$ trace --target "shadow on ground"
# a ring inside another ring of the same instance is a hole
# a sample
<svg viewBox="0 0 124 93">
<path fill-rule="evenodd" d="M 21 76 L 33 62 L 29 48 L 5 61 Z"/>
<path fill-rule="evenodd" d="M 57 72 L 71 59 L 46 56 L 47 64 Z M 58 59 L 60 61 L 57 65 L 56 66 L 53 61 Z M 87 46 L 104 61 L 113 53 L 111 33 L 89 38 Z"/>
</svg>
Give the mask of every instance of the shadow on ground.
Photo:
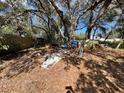
<svg viewBox="0 0 124 93">
<path fill-rule="evenodd" d="M 66 65 L 65 70 L 69 70 L 71 65 L 79 69 L 80 69 L 80 64 L 83 64 L 85 68 L 88 70 L 88 73 L 86 74 L 79 70 L 80 73 L 78 79 L 76 80 L 75 87 L 69 86 L 64 87 L 67 89 L 67 93 L 124 93 L 124 57 L 122 54 L 121 56 L 114 54 L 107 52 L 101 54 L 97 52 L 90 52 L 90 54 L 94 55 L 103 59 L 105 60 L 102 63 L 96 62 L 93 60 L 83 61 L 83 63 L 82 62 L 83 59 L 78 57 L 74 50 L 69 52 L 64 55 L 65 57 L 63 58 Z M 25 54 L 25 53 L 20 57 L 15 57 L 14 62 L 9 65 L 9 69 L 5 75 L 4 77 L 11 78 L 20 74 L 24 72 L 25 73 L 32 71 L 35 67 L 39 65 L 39 63 L 35 61 L 39 55 L 42 56 L 48 51 L 42 50 L 38 50 L 36 51 L 30 51 Z M 4 69 L 0 69 L 0 72 L 5 69 L 7 67 L 2 68 Z M 107 56 L 111 56 L 111 58 L 110 59 L 106 57 Z M 53 51 L 50 53 L 54 52 L 56 51 Z M 3 64 L 5 63 L 0 63 Z"/>
<path fill-rule="evenodd" d="M 76 79 L 76 83 L 75 87 L 69 86 L 69 88 L 68 90 L 66 85 L 65 89 L 67 90 L 67 93 L 124 93 L 124 56 L 123 54 L 121 55 L 115 53 L 117 52 L 105 51 L 88 51 L 86 52 L 92 55 L 96 56 L 103 59 L 102 63 L 98 62 L 94 62 L 96 61 L 94 60 L 83 61 L 84 66 L 88 71 L 88 73 L 86 74 L 82 73 L 82 71 L 81 71 L 77 80 Z M 72 65 L 76 67 L 81 64 L 81 60 L 83 59 L 79 59 L 76 55 L 76 54 L 72 56 L 71 57 L 71 53 L 69 57 L 68 54 L 65 60 L 67 67 L 70 65 Z"/>
<path fill-rule="evenodd" d="M 65 63 L 65 68 L 64 68 L 66 71 L 70 69 L 71 65 L 74 67 L 77 67 L 75 68 L 80 69 L 79 65 L 80 65 L 83 59 L 79 57 L 77 52 L 74 50 L 73 50 L 69 51 L 69 52 L 64 54 L 64 58 L 63 59 Z"/>
<path fill-rule="evenodd" d="M 89 70 L 88 74 L 86 74 L 80 73 L 79 77 L 76 82 L 76 84 L 75 93 L 124 93 L 124 57 L 122 56 L 118 57 L 116 57 L 113 59 L 106 59 L 106 61 L 101 64 L 98 63 L 92 60 L 90 60 L 84 63 L 85 67 Z M 101 55 L 96 55 L 99 57 L 105 58 L 105 56 Z M 122 62 L 117 62 L 115 59 L 120 59 L 121 61 Z"/>
<path fill-rule="evenodd" d="M 33 51 L 35 50 L 31 50 L 29 51 L 23 51 L 19 53 L 8 55 L 2 59 L 0 65 L 1 65 L 0 69 L 0 73 L 7 68 L 9 68 L 3 78 L 8 78 L 8 79 L 18 75 L 22 73 L 26 73 L 32 71 L 35 67 L 39 65 L 38 61 L 37 63 L 36 60 L 38 57 L 42 57 L 47 51 L 43 50 L 39 50 L 35 51 L 37 50 Z M 8 62 L 8 60 L 11 60 L 12 58 L 12 62 Z M 7 62 L 9 63 L 4 63 Z"/>
</svg>

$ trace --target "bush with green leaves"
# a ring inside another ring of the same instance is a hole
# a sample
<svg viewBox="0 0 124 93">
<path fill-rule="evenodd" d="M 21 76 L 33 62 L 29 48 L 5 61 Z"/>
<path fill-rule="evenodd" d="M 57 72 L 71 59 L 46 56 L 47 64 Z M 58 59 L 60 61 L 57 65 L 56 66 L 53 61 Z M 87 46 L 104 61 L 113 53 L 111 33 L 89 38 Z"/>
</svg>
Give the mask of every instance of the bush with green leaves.
<svg viewBox="0 0 124 93">
<path fill-rule="evenodd" d="M 87 40 L 85 43 L 84 48 L 89 50 L 92 49 L 96 49 L 98 45 L 100 47 L 101 47 L 98 41 L 92 40 Z"/>
<path fill-rule="evenodd" d="M 101 44 L 105 44 L 104 45 L 106 44 L 107 46 L 112 48 L 116 48 L 120 42 L 121 41 L 113 41 L 115 42 L 107 41 L 97 41 Z M 124 40 L 123 40 L 119 48 L 122 49 L 124 49 Z"/>
</svg>

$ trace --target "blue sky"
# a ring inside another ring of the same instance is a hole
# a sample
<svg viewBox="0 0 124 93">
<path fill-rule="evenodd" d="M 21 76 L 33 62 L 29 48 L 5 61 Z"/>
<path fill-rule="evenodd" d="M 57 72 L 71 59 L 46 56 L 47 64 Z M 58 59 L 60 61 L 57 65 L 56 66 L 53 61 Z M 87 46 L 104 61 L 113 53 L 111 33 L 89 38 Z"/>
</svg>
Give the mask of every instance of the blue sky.
<svg viewBox="0 0 124 93">
<path fill-rule="evenodd" d="M 86 28 L 83 22 L 79 22 L 81 23 L 79 24 L 77 29 L 78 29 L 80 30 L 76 30 L 76 34 L 85 33 L 87 29 L 87 26 Z M 108 22 L 104 23 L 107 24 L 105 26 L 107 29 L 107 31 L 111 31 L 112 29 L 112 27 L 113 29 L 116 24 L 116 21 L 111 21 L 113 22 Z M 83 29 L 79 29 L 83 27 L 84 27 Z"/>
</svg>

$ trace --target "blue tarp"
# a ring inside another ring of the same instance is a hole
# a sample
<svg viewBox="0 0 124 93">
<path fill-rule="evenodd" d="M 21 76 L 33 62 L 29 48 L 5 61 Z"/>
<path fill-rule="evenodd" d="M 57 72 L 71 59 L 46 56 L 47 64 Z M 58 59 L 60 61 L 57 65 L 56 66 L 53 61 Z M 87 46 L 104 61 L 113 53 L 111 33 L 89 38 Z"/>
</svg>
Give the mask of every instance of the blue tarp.
<svg viewBox="0 0 124 93">
<path fill-rule="evenodd" d="M 69 46 L 73 47 L 77 47 L 78 46 L 78 42 L 79 41 L 76 40 L 72 41 L 69 45 L 69 42 L 66 42 L 63 46 L 63 48 L 68 48 Z"/>
</svg>

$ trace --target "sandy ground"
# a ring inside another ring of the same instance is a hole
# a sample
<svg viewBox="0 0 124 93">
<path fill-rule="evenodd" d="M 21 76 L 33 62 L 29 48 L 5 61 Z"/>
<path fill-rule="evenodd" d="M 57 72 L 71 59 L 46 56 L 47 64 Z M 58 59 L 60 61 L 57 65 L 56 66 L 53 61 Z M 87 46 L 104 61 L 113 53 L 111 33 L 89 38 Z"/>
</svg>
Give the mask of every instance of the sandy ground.
<svg viewBox="0 0 124 93">
<path fill-rule="evenodd" d="M 1 60 L 0 67 L 0 93 L 124 93 L 124 50 L 118 50 L 106 49 L 100 50 L 100 49 L 96 51 L 86 51 L 83 56 L 82 58 L 78 58 L 72 55 L 72 51 L 65 59 L 63 59 L 54 66 L 47 70 L 41 67 L 41 65 L 44 60 L 42 52 L 46 53 L 46 51 L 41 51 L 36 52 L 32 51 L 25 53 L 22 54 L 18 56 L 16 54 L 14 58 Z"/>
</svg>

